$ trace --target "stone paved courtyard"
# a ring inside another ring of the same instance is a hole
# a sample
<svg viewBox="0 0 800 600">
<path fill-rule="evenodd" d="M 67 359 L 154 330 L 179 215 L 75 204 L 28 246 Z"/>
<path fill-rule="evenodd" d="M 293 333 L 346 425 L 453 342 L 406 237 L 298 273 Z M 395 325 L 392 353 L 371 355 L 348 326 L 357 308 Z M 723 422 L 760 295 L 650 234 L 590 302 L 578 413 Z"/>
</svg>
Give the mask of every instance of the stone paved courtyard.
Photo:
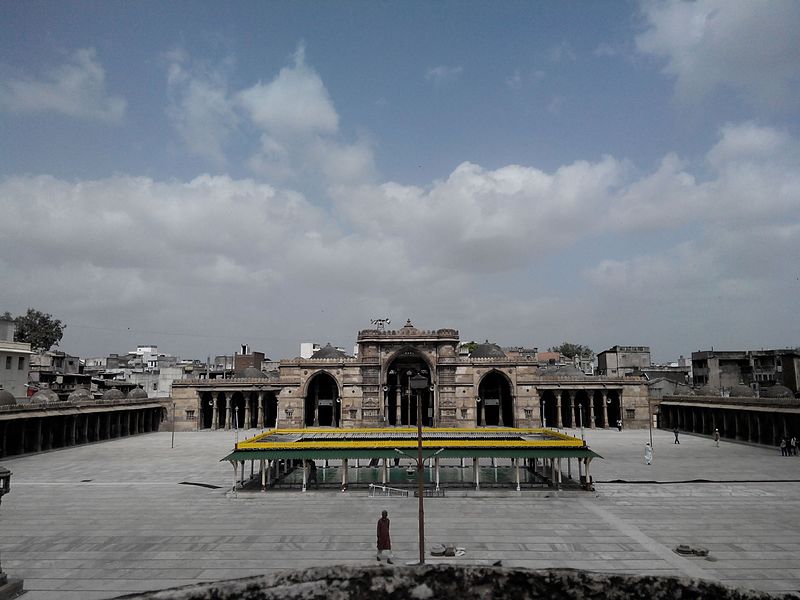
<svg viewBox="0 0 800 600">
<path fill-rule="evenodd" d="M 417 560 L 417 504 L 414 498 L 369 498 L 366 490 L 255 493 L 226 496 L 233 478 L 230 464 L 217 462 L 233 446 L 233 431 L 177 433 L 173 450 L 169 431 L 1 461 L 13 471 L 12 490 L 0 507 L 0 556 L 5 572 L 25 579 L 25 600 L 109 598 L 123 593 L 316 565 L 375 563 L 375 523 L 384 507 L 390 512 L 393 545 L 398 564 Z M 587 441 L 605 459 L 592 462 L 596 493 L 499 493 L 429 499 L 426 503 L 426 544 L 449 542 L 466 549 L 464 557 L 441 559 L 464 564 L 489 564 L 501 559 L 504 565 L 534 568 L 565 567 L 602 571 L 683 575 L 720 580 L 726 584 L 768 591 L 800 591 L 800 457 L 781 457 L 779 450 L 722 441 L 719 449 L 707 438 L 686 435 L 674 446 L 672 433 L 654 431 L 655 453 L 653 466 L 642 463 L 647 431 L 586 431 Z M 680 542 L 707 547 L 711 559 L 681 557 L 671 550 Z M 215 489 L 180 482 L 221 486 Z"/>
</svg>

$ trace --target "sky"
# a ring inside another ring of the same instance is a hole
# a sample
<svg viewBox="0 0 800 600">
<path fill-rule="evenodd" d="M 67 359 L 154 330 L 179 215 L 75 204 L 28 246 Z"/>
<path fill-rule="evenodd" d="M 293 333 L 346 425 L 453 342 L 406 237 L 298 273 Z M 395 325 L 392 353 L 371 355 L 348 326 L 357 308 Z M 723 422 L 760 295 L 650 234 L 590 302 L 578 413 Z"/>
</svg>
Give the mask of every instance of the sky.
<svg viewBox="0 0 800 600">
<path fill-rule="evenodd" d="M 600 351 L 615 345 L 649 345 L 655 361 L 670 361 L 702 349 L 800 347 L 800 3 L 792 1 L 702 0 L 691 2 L 199 2 L 47 2 L 9 0 L 0 4 L 0 310 L 20 314 L 30 307 L 50 313 L 68 325 L 60 349 L 84 357 L 128 352 L 145 343 L 187 359 L 232 353 L 245 343 L 275 359 L 297 356 L 303 340 L 351 347 L 373 318 L 390 318 L 392 329 L 410 321 L 420 329 L 456 328 L 463 339 L 545 349 L 567 340 Z"/>
</svg>

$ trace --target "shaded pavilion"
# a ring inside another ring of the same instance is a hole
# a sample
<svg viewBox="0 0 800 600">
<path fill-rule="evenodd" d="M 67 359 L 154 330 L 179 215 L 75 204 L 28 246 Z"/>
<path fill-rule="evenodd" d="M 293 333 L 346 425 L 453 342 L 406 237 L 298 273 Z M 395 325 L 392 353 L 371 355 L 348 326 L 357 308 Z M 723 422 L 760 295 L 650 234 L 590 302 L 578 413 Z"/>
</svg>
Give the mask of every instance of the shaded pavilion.
<svg viewBox="0 0 800 600">
<path fill-rule="evenodd" d="M 307 460 L 342 460 L 342 489 L 348 486 L 348 460 L 366 460 L 382 468 L 382 485 L 387 485 L 389 461 L 401 456 L 416 458 L 418 440 L 416 428 L 391 428 L 345 429 L 319 428 L 274 429 L 237 443 L 233 452 L 222 459 L 230 462 L 234 470 L 234 490 L 239 481 L 244 479 L 245 462 L 250 461 L 252 474 L 258 461 L 262 490 L 267 489 L 278 475 L 281 463 L 285 470 L 291 463 L 299 461 L 302 465 L 303 475 L 302 488 L 305 492 L 308 483 Z M 480 489 L 480 458 L 510 459 L 515 472 L 516 490 L 520 491 L 520 469 L 542 464 L 550 475 L 552 485 L 560 489 L 562 478 L 562 459 L 577 460 L 581 483 L 587 489 L 591 487 L 590 464 L 593 459 L 601 457 L 591 450 L 583 440 L 546 428 L 437 428 L 425 427 L 422 431 L 423 460 L 433 459 L 436 491 L 440 490 L 440 459 L 472 459 L 473 483 L 476 490 Z"/>
</svg>

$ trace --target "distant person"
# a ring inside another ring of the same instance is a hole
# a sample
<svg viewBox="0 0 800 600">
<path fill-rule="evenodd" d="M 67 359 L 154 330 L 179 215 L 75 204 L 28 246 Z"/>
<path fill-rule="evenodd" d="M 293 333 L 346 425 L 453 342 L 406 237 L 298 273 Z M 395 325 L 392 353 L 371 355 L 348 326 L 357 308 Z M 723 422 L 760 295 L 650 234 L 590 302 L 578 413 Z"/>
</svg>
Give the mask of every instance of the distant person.
<svg viewBox="0 0 800 600">
<path fill-rule="evenodd" d="M 787 456 L 787 442 L 786 437 L 782 437 L 779 444 L 782 456 Z"/>
<path fill-rule="evenodd" d="M 388 512 L 383 509 L 381 518 L 377 521 L 377 559 L 379 563 L 386 552 L 387 564 L 393 564 L 391 551 L 390 528 L 390 521 L 388 518 Z"/>
<path fill-rule="evenodd" d="M 619 431 L 622 431 L 622 420 L 620 419 L 618 419 L 616 423 L 617 427 Z"/>
<path fill-rule="evenodd" d="M 674 444 L 676 444 L 680 445 L 679 436 L 679 431 L 677 427 L 673 429 L 674 437 Z"/>
<path fill-rule="evenodd" d="M 645 463 L 645 464 L 650 465 L 652 464 L 653 455 L 653 451 L 651 446 L 649 442 L 648 441 L 645 445 L 644 457 Z"/>
<path fill-rule="evenodd" d="M 794 436 L 792 436 L 789 442 L 789 445 L 790 455 L 794 456 L 797 455 L 797 438 Z"/>
<path fill-rule="evenodd" d="M 715 429 L 713 436 L 713 438 L 716 447 L 719 447 L 720 434 L 718 429 Z"/>
</svg>

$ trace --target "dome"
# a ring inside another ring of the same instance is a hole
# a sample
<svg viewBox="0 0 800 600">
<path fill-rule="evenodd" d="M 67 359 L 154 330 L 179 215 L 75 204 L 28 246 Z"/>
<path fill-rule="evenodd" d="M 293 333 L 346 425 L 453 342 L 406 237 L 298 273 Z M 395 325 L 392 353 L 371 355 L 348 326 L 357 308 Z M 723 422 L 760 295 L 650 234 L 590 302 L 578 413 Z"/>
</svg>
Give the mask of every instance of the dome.
<svg viewBox="0 0 800 600">
<path fill-rule="evenodd" d="M 246 368 L 242 372 L 242 377 L 245 378 L 256 379 L 260 379 L 267 378 L 267 375 L 257 368 L 251 366 Z"/>
<path fill-rule="evenodd" d="M 92 393 L 88 389 L 80 387 L 75 389 L 74 391 L 70 393 L 67 399 L 68 402 L 89 402 L 94 400 Z"/>
<path fill-rule="evenodd" d="M 325 347 L 322 348 L 316 352 L 310 357 L 313 359 L 325 359 L 346 358 L 347 356 L 344 352 L 335 348 L 328 342 Z"/>
<path fill-rule="evenodd" d="M 719 390 L 713 388 L 707 385 L 702 386 L 696 390 L 696 394 L 700 396 L 719 396 Z"/>
<path fill-rule="evenodd" d="M 584 372 L 574 365 L 570 364 L 560 366 L 555 370 L 554 374 L 558 376 L 565 377 L 584 377 L 586 376 Z"/>
<path fill-rule="evenodd" d="M 470 355 L 470 358 L 504 358 L 507 356 L 497 344 L 489 343 L 487 339 L 483 344 L 478 344 Z"/>
<path fill-rule="evenodd" d="M 13 406 L 17 404 L 15 397 L 8 391 L 0 389 L 0 406 Z"/>
<path fill-rule="evenodd" d="M 140 387 L 136 387 L 129 391 L 127 395 L 127 399 L 144 399 L 148 398 L 147 393 Z"/>
<path fill-rule="evenodd" d="M 738 384 L 731 387 L 730 392 L 730 397 L 755 397 L 755 392 L 748 385 Z"/>
<path fill-rule="evenodd" d="M 770 398 L 793 398 L 794 396 L 793 392 L 788 388 L 784 386 L 780 385 L 774 385 L 774 386 L 762 388 L 760 392 L 761 397 Z"/>
<path fill-rule="evenodd" d="M 113 400 L 120 400 L 125 398 L 125 396 L 120 390 L 115 388 L 112 388 L 107 390 L 103 393 L 102 400 L 106 401 Z"/>
<path fill-rule="evenodd" d="M 58 402 L 59 398 L 56 393 L 49 389 L 41 389 L 34 394 L 31 398 L 31 403 L 47 403 Z"/>
</svg>

